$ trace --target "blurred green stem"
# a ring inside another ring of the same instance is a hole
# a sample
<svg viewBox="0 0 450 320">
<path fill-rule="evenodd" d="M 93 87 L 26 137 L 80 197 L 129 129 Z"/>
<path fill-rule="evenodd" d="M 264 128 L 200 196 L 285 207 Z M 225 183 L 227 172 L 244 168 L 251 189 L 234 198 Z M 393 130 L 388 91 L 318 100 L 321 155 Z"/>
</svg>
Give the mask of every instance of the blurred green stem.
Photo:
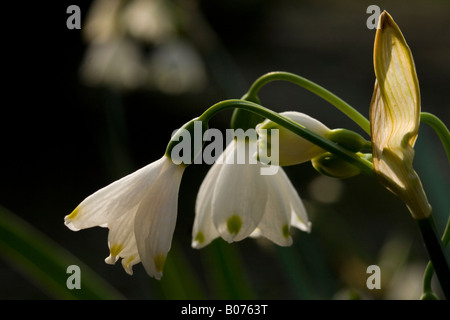
<svg viewBox="0 0 450 320">
<path fill-rule="evenodd" d="M 205 248 L 201 250 L 204 258 L 204 263 L 207 277 L 215 295 L 213 299 L 227 299 L 248 300 L 257 299 L 257 295 L 252 286 L 248 278 L 244 265 L 240 256 L 238 247 L 230 245 L 221 239 L 217 239 L 210 244 Z"/>
<path fill-rule="evenodd" d="M 432 266 L 426 270 L 424 278 L 424 292 L 431 292 L 431 289 L 432 267 L 435 271 L 443 292 L 448 301 L 450 298 L 450 262 L 448 257 L 444 248 L 444 242 L 446 239 L 448 244 L 448 235 L 443 236 L 444 241 L 441 241 L 434 224 L 432 214 L 427 218 L 417 220 L 418 225 L 422 235 L 423 240 L 428 252 Z M 448 234 L 448 225 L 447 226 L 445 234 Z"/>
<path fill-rule="evenodd" d="M 423 287 L 423 292 L 424 294 L 433 292 L 432 291 L 431 284 L 432 278 L 434 274 L 434 268 L 432 262 L 430 261 L 427 266 L 424 274 Z M 447 246 L 450 240 L 450 217 L 449 217 L 444 233 L 442 237 L 442 243 L 444 247 L 448 247 Z"/>
<path fill-rule="evenodd" d="M 319 85 L 307 79 L 292 73 L 279 71 L 268 73 L 262 76 L 255 81 L 250 88 L 246 96 L 245 100 L 258 101 L 258 91 L 266 84 L 273 81 L 285 81 L 290 82 L 310 91 L 311 92 L 317 95 L 333 105 L 345 114 L 363 129 L 366 133 L 370 135 L 370 122 L 355 109 L 346 102 L 331 92 Z"/>
<path fill-rule="evenodd" d="M 448 129 L 445 125 L 439 118 L 432 114 L 423 111 L 420 115 L 421 122 L 428 124 L 437 134 L 446 152 L 448 161 L 450 162 L 450 133 Z M 432 292 L 431 283 L 435 268 L 432 260 L 428 264 L 424 274 L 423 285 L 423 291 L 424 295 Z M 442 237 L 442 244 L 444 248 L 448 245 L 450 238 L 450 217 L 449 215 L 447 222 L 446 228 Z M 441 278 L 440 280 L 441 286 L 450 286 L 450 279 L 446 279 L 447 284 L 442 284 Z M 443 289 L 447 299 L 449 299 L 449 290 L 447 287 L 447 293 L 443 287 Z M 447 273 L 449 273 L 448 258 L 447 259 Z"/>
<path fill-rule="evenodd" d="M 42 291 L 57 299 L 124 299 L 124 297 L 114 288 L 96 274 L 86 265 L 55 242 L 16 215 L 12 213 L 0 206 L 0 256 L 4 258 L 27 278 L 37 285 Z M 71 290 L 67 287 L 66 282 L 70 275 L 67 271 L 67 268 L 72 265 L 77 265 L 80 269 L 81 289 L 73 289 Z"/>
</svg>

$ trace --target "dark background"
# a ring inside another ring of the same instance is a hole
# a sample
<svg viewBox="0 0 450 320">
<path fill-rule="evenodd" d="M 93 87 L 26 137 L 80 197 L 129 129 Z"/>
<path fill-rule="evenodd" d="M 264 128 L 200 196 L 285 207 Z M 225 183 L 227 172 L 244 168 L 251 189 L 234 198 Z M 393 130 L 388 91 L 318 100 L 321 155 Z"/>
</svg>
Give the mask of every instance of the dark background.
<svg viewBox="0 0 450 320">
<path fill-rule="evenodd" d="M 171 298 L 154 292 L 155 280 L 149 279 L 140 265 L 135 266 L 135 275 L 129 278 L 118 264 L 112 267 L 102 262 L 108 253 L 105 229 L 96 228 L 73 233 L 64 226 L 63 219 L 87 196 L 112 181 L 160 158 L 173 131 L 220 100 L 241 97 L 256 78 L 269 71 L 280 70 L 293 72 L 320 84 L 351 104 L 367 117 L 374 81 L 372 54 L 375 31 L 366 27 L 368 1 L 223 0 L 203 1 L 170 1 L 186 11 L 184 17 L 192 20 L 189 28 L 180 28 L 178 36 L 191 44 L 203 62 L 206 81 L 197 91 L 169 94 L 150 86 L 129 89 L 100 84 L 86 84 L 79 71 L 90 43 L 82 36 L 91 1 L 14 2 L 3 6 L 3 68 L 1 122 L 0 204 L 24 219 L 84 261 L 130 299 Z M 329 188 L 343 192 L 336 200 L 319 197 L 328 193 L 309 163 L 285 169 L 304 200 L 313 223 L 313 232 L 309 235 L 294 233 L 294 247 L 281 251 L 266 243 L 248 239 L 232 245 L 243 261 L 242 266 L 256 293 L 254 297 L 263 299 L 336 298 L 343 292 L 358 292 L 363 298 L 414 299 L 427 261 L 418 230 L 404 205 L 371 178 L 360 176 L 339 182 L 321 181 Z M 436 114 L 448 125 L 450 112 L 450 2 L 434 0 L 430 1 L 377 1 L 377 6 L 389 12 L 400 27 L 413 53 L 421 88 L 422 110 Z M 438 229 L 443 230 L 450 205 L 449 194 L 449 168 L 444 151 L 433 131 L 422 125 L 416 147 L 415 167 L 421 178 L 437 217 Z M 175 236 L 176 247 L 192 265 L 195 274 L 208 288 L 213 272 L 207 269 L 208 250 L 198 251 L 190 248 L 195 196 L 208 167 L 201 165 L 187 168 L 180 190 L 179 215 Z M 302 89 L 286 83 L 275 83 L 264 87 L 260 96 L 263 104 L 277 111 L 298 110 L 317 118 L 331 128 L 346 127 L 362 133 L 353 123 L 327 103 Z M 0 259 L 0 299 L 45 299 L 50 297 L 5 259 Z M 303 284 L 310 288 L 304 293 L 293 283 L 281 257 L 294 254 L 306 269 Z M 369 264 L 379 264 L 392 287 L 386 284 L 381 292 L 368 291 L 365 285 L 366 269 Z M 74 3 L 81 8 L 82 30 L 68 30 L 66 7 Z M 231 113 L 223 112 L 210 124 L 221 129 L 227 129 Z M 133 38 L 144 56 L 156 50 L 157 44 L 147 45 Z M 208 298 L 223 298 L 218 291 L 208 290 Z M 319 184 L 320 193 L 314 191 Z"/>
</svg>

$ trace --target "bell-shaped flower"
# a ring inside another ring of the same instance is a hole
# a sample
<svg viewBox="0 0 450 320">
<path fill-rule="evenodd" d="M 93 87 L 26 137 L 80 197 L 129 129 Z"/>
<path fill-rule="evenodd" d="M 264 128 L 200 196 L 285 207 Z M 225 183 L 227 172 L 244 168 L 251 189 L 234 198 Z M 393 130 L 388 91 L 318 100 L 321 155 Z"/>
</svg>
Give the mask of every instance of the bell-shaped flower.
<svg viewBox="0 0 450 320">
<path fill-rule="evenodd" d="M 107 263 L 113 264 L 122 257 L 122 264 L 127 274 L 132 274 L 132 266 L 141 262 L 150 276 L 160 279 L 167 254 L 170 249 L 177 216 L 177 205 L 179 188 L 185 165 L 175 165 L 169 156 L 165 155 L 162 158 L 122 178 L 99 190 L 82 201 L 72 213 L 65 217 L 65 225 L 74 231 L 97 226 L 109 228 L 108 241 L 110 256 L 105 259 Z"/>
<path fill-rule="evenodd" d="M 218 160 L 212 166 L 201 185 L 196 202 L 196 212 L 192 235 L 192 247 L 201 249 L 219 236 L 229 242 L 239 241 L 249 236 L 263 236 L 281 246 L 289 246 L 292 242 L 289 227 L 293 226 L 309 233 L 311 227 L 305 208 L 300 198 L 281 167 L 272 175 L 261 175 L 261 169 L 264 165 L 259 162 L 240 164 L 235 161 L 238 153 L 240 143 L 233 139 Z M 249 143 L 257 143 L 251 141 L 245 143 L 247 149 Z"/>
<path fill-rule="evenodd" d="M 278 129 L 279 139 L 279 164 L 282 166 L 287 166 L 306 162 L 326 152 L 323 149 L 283 127 L 270 120 L 266 119 L 266 120 L 257 125 L 256 129 L 258 134 L 258 142 L 260 150 L 263 150 L 270 147 L 270 135 L 273 129 Z M 288 112 L 282 112 L 280 114 L 294 121 L 313 132 L 325 138 L 330 131 L 330 129 L 319 121 L 305 114 L 299 112 L 292 111 Z M 266 159 L 261 156 L 268 153 L 267 152 L 260 153 L 260 160 L 264 163 Z"/>
<path fill-rule="evenodd" d="M 370 109 L 371 134 L 374 171 L 380 183 L 404 201 L 415 219 L 425 218 L 430 214 L 431 209 L 419 178 L 413 167 L 414 145 L 418 135 L 420 116 L 420 91 L 415 67 L 412 54 L 399 28 L 387 12 L 383 12 L 380 17 L 374 45 L 374 65 L 376 81 Z"/>
</svg>

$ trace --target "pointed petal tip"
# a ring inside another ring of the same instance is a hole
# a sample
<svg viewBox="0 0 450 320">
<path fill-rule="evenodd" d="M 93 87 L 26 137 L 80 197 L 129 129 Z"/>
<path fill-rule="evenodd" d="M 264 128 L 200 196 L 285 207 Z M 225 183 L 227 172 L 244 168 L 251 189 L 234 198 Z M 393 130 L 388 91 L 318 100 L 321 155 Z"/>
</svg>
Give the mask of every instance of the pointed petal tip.
<svg viewBox="0 0 450 320">
<path fill-rule="evenodd" d="M 208 245 L 210 242 L 211 241 L 207 242 L 202 242 L 195 240 L 194 239 L 191 243 L 191 247 L 194 249 L 201 249 Z"/>
<path fill-rule="evenodd" d="M 312 224 L 313 223 L 309 222 L 304 226 L 306 226 L 305 233 L 306 231 L 309 235 L 311 233 L 312 229 Z"/>
<path fill-rule="evenodd" d="M 117 261 L 119 257 L 118 256 L 114 256 L 110 254 L 105 260 L 105 264 L 106 263 L 110 265 L 114 265 Z"/>
<path fill-rule="evenodd" d="M 378 23 L 377 30 L 382 30 L 386 29 L 389 26 L 398 28 L 397 25 L 391 15 L 385 10 L 380 14 L 380 15 Z"/>
<path fill-rule="evenodd" d="M 297 222 L 294 226 L 298 228 L 300 230 L 305 232 L 309 234 L 311 233 L 312 225 L 312 223 L 310 221 L 306 222 L 306 223 L 299 219 L 298 220 L 298 224 Z"/>
<path fill-rule="evenodd" d="M 70 216 L 66 216 L 64 219 L 64 223 L 66 227 L 67 227 L 72 231 L 78 231 L 82 229 L 75 227 L 74 223 L 73 222 L 69 217 Z"/>
<path fill-rule="evenodd" d="M 200 249 L 201 247 L 200 243 L 197 241 L 195 240 L 191 242 L 191 247 L 194 249 Z"/>
<path fill-rule="evenodd" d="M 293 244 L 293 240 L 291 236 L 290 235 L 287 239 L 286 237 L 286 241 L 283 241 L 285 242 L 278 244 L 283 247 L 288 247 L 292 245 Z"/>
<path fill-rule="evenodd" d="M 123 268 L 128 275 L 132 276 L 133 274 L 133 268 L 132 270 L 133 265 L 137 262 L 134 262 L 134 257 L 131 257 L 127 259 L 122 259 L 122 264 Z M 134 263 L 131 263 L 132 262 Z"/>
<path fill-rule="evenodd" d="M 162 273 L 161 271 L 160 273 L 154 274 L 153 277 L 154 278 L 157 280 L 161 280 L 163 274 Z"/>
<path fill-rule="evenodd" d="M 79 231 L 80 229 L 75 226 L 73 222 L 73 221 L 79 214 L 79 207 L 76 207 L 70 214 L 65 216 L 64 219 L 64 223 L 70 230 L 75 231 Z"/>
</svg>

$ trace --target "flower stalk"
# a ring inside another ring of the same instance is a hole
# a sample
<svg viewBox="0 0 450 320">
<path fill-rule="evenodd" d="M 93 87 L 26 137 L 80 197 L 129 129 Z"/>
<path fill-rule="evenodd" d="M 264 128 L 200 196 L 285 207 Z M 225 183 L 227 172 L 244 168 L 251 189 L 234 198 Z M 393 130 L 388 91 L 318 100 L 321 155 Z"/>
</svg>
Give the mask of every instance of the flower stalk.
<svg viewBox="0 0 450 320">
<path fill-rule="evenodd" d="M 428 125 L 434 130 L 440 139 L 443 146 L 446 152 L 448 160 L 450 164 L 450 131 L 445 125 L 439 118 L 432 114 L 427 112 L 421 112 L 420 117 L 420 121 L 427 124 Z"/>
<path fill-rule="evenodd" d="M 350 151 L 334 142 L 331 141 L 305 128 L 294 121 L 258 104 L 249 101 L 237 99 L 231 99 L 229 100 L 225 100 L 215 104 L 206 110 L 198 119 L 206 123 L 217 113 L 223 110 L 231 108 L 239 108 L 257 114 L 282 126 L 323 149 L 342 158 L 353 165 L 359 168 L 363 172 L 369 175 L 373 175 L 373 167 L 371 162 Z"/>
<path fill-rule="evenodd" d="M 445 251 L 443 243 L 438 235 L 432 216 L 417 220 L 418 226 L 422 235 L 422 238 L 427 249 L 431 262 L 432 267 L 435 271 L 443 292 L 447 300 L 450 299 L 450 261 L 448 256 Z M 425 292 L 430 292 L 429 284 L 431 280 L 431 270 L 427 269 L 425 276 L 424 286 Z"/>
<path fill-rule="evenodd" d="M 270 72 L 260 77 L 253 83 L 245 97 L 245 100 L 258 101 L 258 91 L 265 85 L 274 81 L 286 81 L 292 83 L 310 91 L 330 103 L 344 113 L 364 130 L 368 134 L 370 134 L 370 124 L 368 119 L 367 119 L 349 104 L 328 90 L 308 79 L 292 73 L 279 71 Z"/>
</svg>

